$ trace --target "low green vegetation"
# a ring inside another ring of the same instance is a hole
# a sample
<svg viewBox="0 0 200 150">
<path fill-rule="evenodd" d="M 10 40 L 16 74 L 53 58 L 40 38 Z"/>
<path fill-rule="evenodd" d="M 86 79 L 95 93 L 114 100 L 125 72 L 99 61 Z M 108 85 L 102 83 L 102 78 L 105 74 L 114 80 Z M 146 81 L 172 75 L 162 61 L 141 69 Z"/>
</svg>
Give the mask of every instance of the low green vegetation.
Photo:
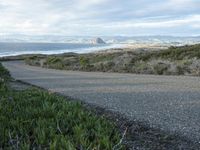
<svg viewBox="0 0 200 150">
<path fill-rule="evenodd" d="M 10 75 L 9 71 L 4 68 L 0 62 L 0 78 L 3 83 L 2 79 L 3 80 L 6 80 L 10 79 Z"/>
<path fill-rule="evenodd" d="M 178 47 L 170 47 L 169 49 L 163 50 L 149 51 L 145 50 L 131 51 L 125 51 L 109 53 L 92 53 L 88 54 L 72 55 L 48 56 L 38 59 L 32 59 L 30 58 L 26 60 L 26 63 L 30 65 L 35 65 L 50 68 L 66 70 L 73 70 L 90 71 L 113 72 L 125 72 L 143 74 L 147 74 L 170 75 L 187 75 L 200 76 L 200 43 L 195 45 Z"/>
<path fill-rule="evenodd" d="M 169 49 L 160 51 L 155 51 L 143 53 L 137 57 L 133 59 L 133 62 L 141 60 L 142 61 L 147 61 L 153 59 L 166 59 L 174 61 L 176 60 L 180 60 L 187 59 L 196 58 L 200 59 L 200 44 L 196 44 L 198 45 L 187 46 L 177 47 L 170 47 Z"/>
<path fill-rule="evenodd" d="M 83 108 L 79 102 L 68 101 L 62 97 L 37 89 L 29 89 L 21 91 L 16 91 L 10 88 L 7 84 L 7 80 L 10 76 L 7 70 L 0 65 L 0 138 L 0 149 L 60 149 L 73 150 L 78 149 L 111 150 L 116 144 L 118 146 L 117 149 L 124 149 L 123 146 L 118 144 L 120 140 L 120 135 L 114 124 L 106 120 L 105 118 L 97 116 Z"/>
</svg>

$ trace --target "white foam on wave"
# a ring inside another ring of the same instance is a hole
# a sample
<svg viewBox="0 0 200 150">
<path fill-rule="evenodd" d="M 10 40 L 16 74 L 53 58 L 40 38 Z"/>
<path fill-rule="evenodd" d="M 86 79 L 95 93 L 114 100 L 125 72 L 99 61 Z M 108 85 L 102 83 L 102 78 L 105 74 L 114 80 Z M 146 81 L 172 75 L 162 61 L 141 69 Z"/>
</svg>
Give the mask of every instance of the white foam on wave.
<svg viewBox="0 0 200 150">
<path fill-rule="evenodd" d="M 45 51 L 47 50 L 43 51 L 42 50 L 38 51 L 26 51 L 6 52 L 0 53 L 0 57 L 14 56 L 28 54 L 47 54 L 45 55 L 58 54 L 66 53 L 71 52 L 84 54 L 82 53 L 88 53 L 97 51 L 110 49 L 113 48 L 121 48 L 126 46 L 123 44 L 110 44 L 112 45 L 108 45 L 104 46 L 100 45 L 96 47 L 85 48 L 69 49 L 53 50 Z"/>
</svg>

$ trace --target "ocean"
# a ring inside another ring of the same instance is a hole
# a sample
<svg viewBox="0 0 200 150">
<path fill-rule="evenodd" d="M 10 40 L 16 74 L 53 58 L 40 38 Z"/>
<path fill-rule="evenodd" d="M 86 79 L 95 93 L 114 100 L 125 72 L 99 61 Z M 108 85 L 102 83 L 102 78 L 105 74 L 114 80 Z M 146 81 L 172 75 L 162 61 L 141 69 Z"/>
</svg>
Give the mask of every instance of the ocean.
<svg viewBox="0 0 200 150">
<path fill-rule="evenodd" d="M 92 44 L 80 44 L 74 43 L 76 44 L 70 43 L 13 43 L 1 42 L 0 45 L 0 57 L 10 56 L 14 56 L 24 54 L 58 54 L 70 52 L 81 53 L 93 52 L 94 51 L 107 49 L 112 48 L 116 48 L 117 46 L 118 45 L 106 44 L 96 44 L 98 45 Z"/>
</svg>

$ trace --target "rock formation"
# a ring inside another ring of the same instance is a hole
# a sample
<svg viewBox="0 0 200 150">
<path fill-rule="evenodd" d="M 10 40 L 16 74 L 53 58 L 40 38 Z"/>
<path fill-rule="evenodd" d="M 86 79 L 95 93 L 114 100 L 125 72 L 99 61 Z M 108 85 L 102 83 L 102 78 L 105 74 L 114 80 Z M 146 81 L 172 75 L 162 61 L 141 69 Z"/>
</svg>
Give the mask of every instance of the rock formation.
<svg viewBox="0 0 200 150">
<path fill-rule="evenodd" d="M 97 38 L 93 40 L 92 39 L 92 44 L 106 44 L 106 42 L 102 40 L 102 39 L 98 37 L 99 38 Z"/>
</svg>

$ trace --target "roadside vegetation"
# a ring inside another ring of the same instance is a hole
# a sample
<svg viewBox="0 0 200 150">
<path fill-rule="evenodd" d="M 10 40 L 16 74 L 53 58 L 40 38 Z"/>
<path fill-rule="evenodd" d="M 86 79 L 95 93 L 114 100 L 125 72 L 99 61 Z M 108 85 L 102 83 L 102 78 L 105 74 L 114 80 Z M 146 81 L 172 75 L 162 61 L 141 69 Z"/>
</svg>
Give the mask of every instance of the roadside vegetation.
<svg viewBox="0 0 200 150">
<path fill-rule="evenodd" d="M 1 82 L 5 81 L 5 82 L 9 80 L 10 79 L 10 75 L 9 71 L 4 68 L 0 62 L 0 80 Z"/>
<path fill-rule="evenodd" d="M 46 56 L 42 58 L 36 56 L 32 56 L 26 59 L 26 63 L 30 65 L 39 66 L 47 68 L 50 68 L 66 70 L 94 71 L 109 72 L 123 72 L 143 74 L 147 74 L 170 75 L 187 75 L 200 76 L 200 43 L 195 45 L 189 46 L 175 47 L 171 47 L 165 50 L 147 51 L 148 50 L 129 51 L 123 52 L 103 53 L 77 54 L 72 54 Z"/>
<path fill-rule="evenodd" d="M 21 91 L 17 91 L 9 87 L 8 81 L 11 79 L 9 73 L 0 63 L 0 149 L 64 149 L 71 150 L 80 149 L 109 150 L 117 145 L 117 149 L 124 149 L 123 145 L 118 145 L 120 141 L 120 135 L 114 123 L 110 122 L 103 117 L 99 117 L 85 109 L 79 102 L 68 101 L 63 97 L 41 90 L 32 88 Z"/>
</svg>

